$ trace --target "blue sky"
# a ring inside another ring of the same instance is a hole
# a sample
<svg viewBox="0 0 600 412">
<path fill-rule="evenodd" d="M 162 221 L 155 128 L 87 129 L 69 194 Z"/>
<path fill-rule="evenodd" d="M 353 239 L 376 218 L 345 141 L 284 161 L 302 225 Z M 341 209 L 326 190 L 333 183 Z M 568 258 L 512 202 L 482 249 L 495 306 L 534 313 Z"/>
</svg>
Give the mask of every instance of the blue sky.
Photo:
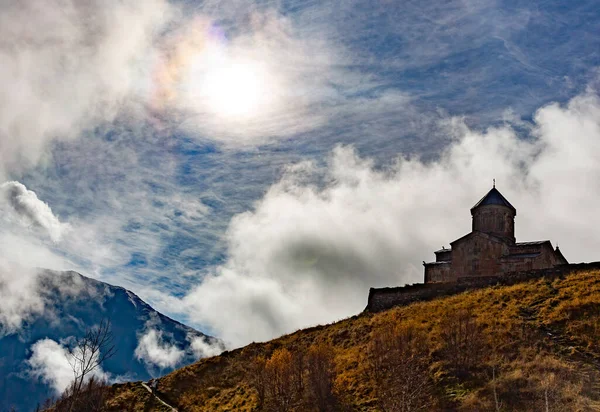
<svg viewBox="0 0 600 412">
<path fill-rule="evenodd" d="M 592 178 L 598 170 L 586 157 L 597 153 L 597 92 L 600 61 L 600 11 L 594 1 L 451 1 L 447 2 L 341 1 L 240 1 L 172 2 L 153 0 L 144 4 L 91 1 L 85 7 L 66 2 L 35 7 L 33 2 L 7 5 L 2 32 L 13 43 L 0 49 L 10 63 L 0 74 L 6 98 L 0 100 L 2 181 L 18 181 L 48 205 L 62 228 L 58 239 L 47 235 L 49 226 L 19 213 L 9 201 L 3 207 L 4 246 L 22 263 L 79 270 L 86 275 L 129 288 L 166 313 L 237 345 L 353 314 L 364 308 L 369 287 L 420 281 L 422 263 L 434 250 L 469 231 L 468 209 L 489 188 L 492 178 L 520 212 L 517 223 L 517 236 L 550 238 L 578 260 L 595 260 L 591 252 L 600 240 L 566 211 L 597 200 L 600 189 Z M 203 60 L 212 41 L 229 61 L 217 68 L 217 77 L 236 66 L 233 78 L 216 77 Z M 247 100 L 245 93 L 257 94 L 242 115 L 229 111 Z M 585 198 L 568 197 L 574 180 Z M 541 213 L 533 212 L 542 199 L 553 202 Z M 251 91 L 245 89 L 256 77 L 261 79 Z M 539 194 L 553 192 L 561 201 Z M 591 209 L 580 210 L 582 220 Z"/>
</svg>

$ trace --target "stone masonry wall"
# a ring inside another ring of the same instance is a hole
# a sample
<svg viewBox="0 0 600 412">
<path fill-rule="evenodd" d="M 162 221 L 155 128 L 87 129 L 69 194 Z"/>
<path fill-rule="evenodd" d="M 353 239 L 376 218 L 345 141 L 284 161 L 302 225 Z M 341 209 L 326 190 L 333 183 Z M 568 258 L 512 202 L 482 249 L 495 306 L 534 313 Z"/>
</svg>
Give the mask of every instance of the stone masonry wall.
<svg viewBox="0 0 600 412">
<path fill-rule="evenodd" d="M 471 235 L 452 243 L 453 251 L 452 269 L 455 277 L 486 276 L 497 276 L 505 272 L 502 268 L 499 258 L 504 255 L 508 254 L 508 247 L 506 243 L 498 240 L 493 240 L 486 234 L 476 232 Z"/>
<path fill-rule="evenodd" d="M 472 222 L 472 227 L 473 231 L 479 231 L 491 234 L 500 237 L 511 239 L 514 243 L 514 224 L 515 212 L 504 206 L 496 205 L 486 205 L 485 207 L 477 208 L 474 212 Z"/>
<path fill-rule="evenodd" d="M 450 262 L 446 263 L 434 264 L 425 265 L 425 282 L 429 283 L 448 282 L 456 279 L 451 278 L 452 271 Z"/>
<path fill-rule="evenodd" d="M 600 261 L 590 263 L 568 264 L 546 269 L 507 273 L 499 276 L 464 278 L 459 278 L 457 282 L 407 285 L 402 287 L 380 288 L 370 288 L 366 312 L 379 312 L 397 306 L 406 305 L 418 301 L 426 301 L 445 296 L 453 295 L 464 291 L 482 288 L 495 285 L 510 285 L 543 277 L 559 277 L 575 271 L 585 270 L 600 269 Z"/>
</svg>

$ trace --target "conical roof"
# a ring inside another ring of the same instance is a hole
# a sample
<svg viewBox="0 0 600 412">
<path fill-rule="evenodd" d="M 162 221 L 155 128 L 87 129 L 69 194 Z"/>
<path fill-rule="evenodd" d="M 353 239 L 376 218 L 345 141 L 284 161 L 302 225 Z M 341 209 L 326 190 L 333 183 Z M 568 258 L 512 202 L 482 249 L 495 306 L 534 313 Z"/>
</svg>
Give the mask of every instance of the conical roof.
<svg viewBox="0 0 600 412">
<path fill-rule="evenodd" d="M 472 212 L 479 207 L 489 205 L 499 205 L 508 207 L 516 213 L 516 210 L 504 196 L 494 187 L 493 187 L 485 196 L 471 208 L 471 212 Z"/>
</svg>

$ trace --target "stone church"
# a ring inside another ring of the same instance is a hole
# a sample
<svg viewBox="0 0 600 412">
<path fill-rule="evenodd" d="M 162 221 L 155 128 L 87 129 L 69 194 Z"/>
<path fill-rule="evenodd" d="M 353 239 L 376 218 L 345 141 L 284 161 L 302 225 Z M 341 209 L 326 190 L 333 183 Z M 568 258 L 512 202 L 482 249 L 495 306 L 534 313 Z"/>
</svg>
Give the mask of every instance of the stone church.
<svg viewBox="0 0 600 412">
<path fill-rule="evenodd" d="M 472 222 L 472 232 L 450 243 L 450 248 L 443 248 L 435 252 L 436 261 L 428 263 L 423 262 L 425 269 L 425 283 L 454 282 L 462 278 L 496 276 L 511 272 L 517 272 L 551 268 L 555 266 L 568 263 L 558 248 L 554 249 L 549 240 L 526 242 L 516 242 L 514 231 L 514 221 L 517 211 L 497 189 L 493 187 L 476 205 L 471 208 Z"/>
</svg>

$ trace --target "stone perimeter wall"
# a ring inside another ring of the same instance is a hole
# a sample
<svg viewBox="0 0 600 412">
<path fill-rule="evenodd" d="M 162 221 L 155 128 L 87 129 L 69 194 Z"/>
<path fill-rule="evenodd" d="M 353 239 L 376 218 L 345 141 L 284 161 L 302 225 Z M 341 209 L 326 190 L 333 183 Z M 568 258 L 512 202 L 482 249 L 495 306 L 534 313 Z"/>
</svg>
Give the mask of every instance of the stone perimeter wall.
<svg viewBox="0 0 600 412">
<path fill-rule="evenodd" d="M 477 289 L 495 285 L 510 285 L 543 277 L 553 278 L 563 276 L 574 271 L 600 269 L 600 262 L 567 264 L 547 269 L 534 270 L 521 272 L 511 272 L 499 276 L 460 278 L 455 282 L 407 285 L 402 287 L 380 288 L 370 288 L 366 312 L 379 312 L 397 306 L 407 305 L 413 302 L 430 300 L 440 297 L 457 294 L 467 290 Z"/>
</svg>

